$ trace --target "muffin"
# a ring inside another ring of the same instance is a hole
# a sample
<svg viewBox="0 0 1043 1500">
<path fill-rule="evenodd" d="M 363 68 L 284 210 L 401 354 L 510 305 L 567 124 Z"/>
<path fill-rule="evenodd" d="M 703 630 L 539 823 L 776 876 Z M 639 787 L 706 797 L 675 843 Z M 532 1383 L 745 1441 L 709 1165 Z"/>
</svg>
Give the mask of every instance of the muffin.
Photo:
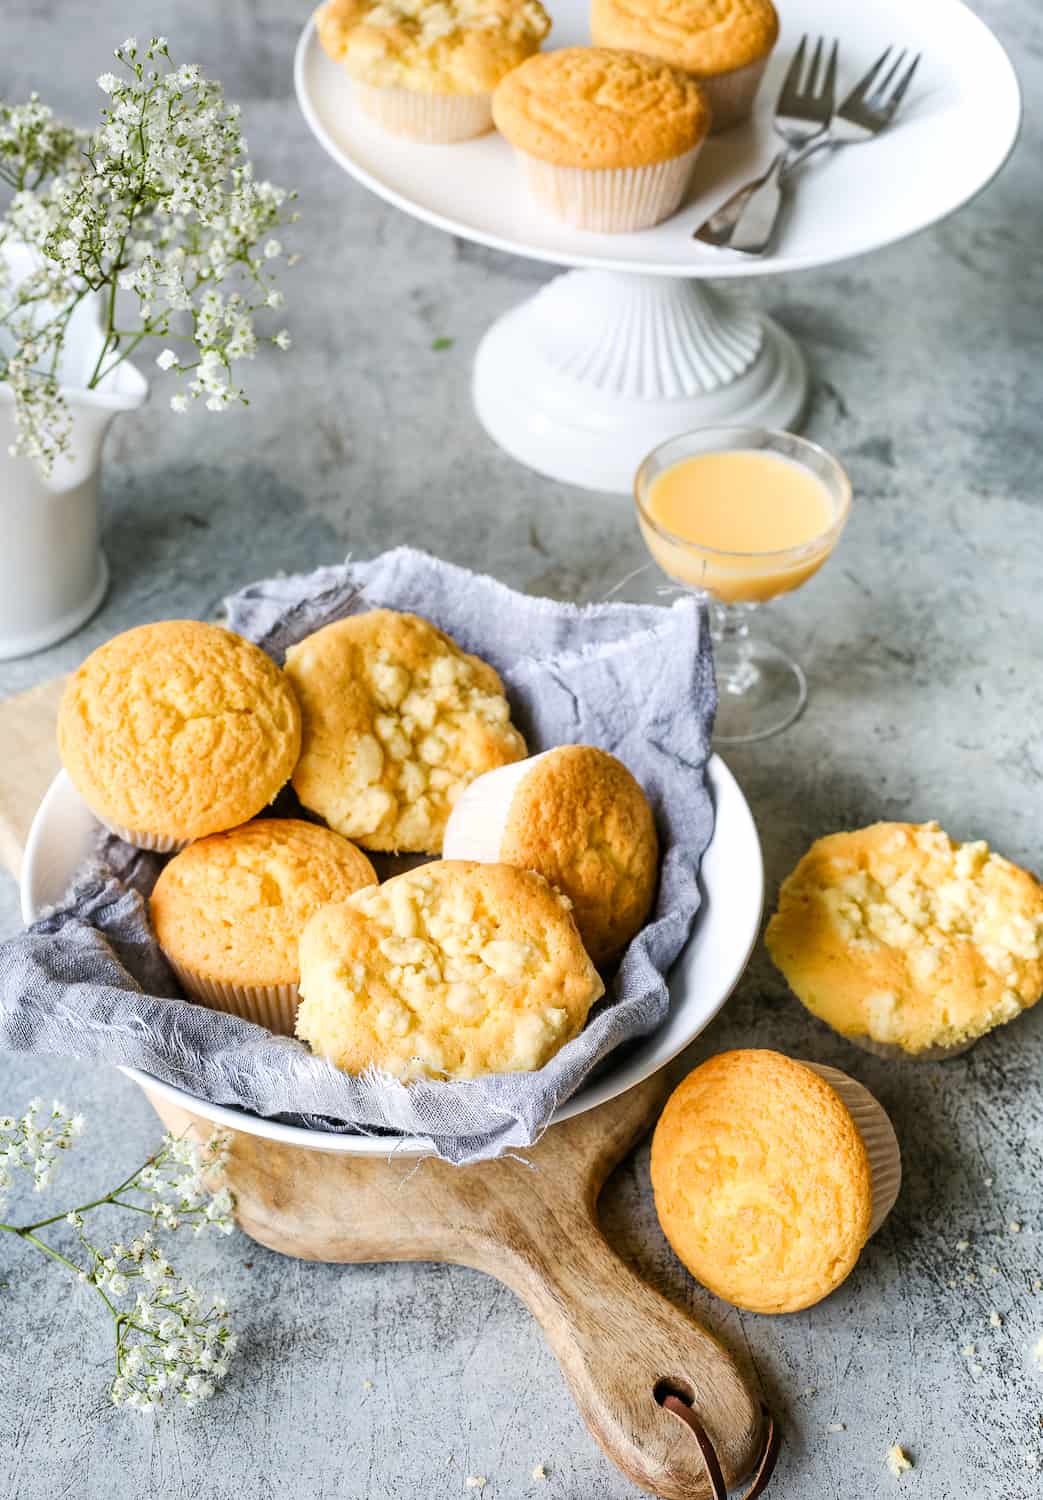
<svg viewBox="0 0 1043 1500">
<path fill-rule="evenodd" d="M 175 856 L 161 872 L 149 902 L 156 939 L 186 992 L 203 1003 L 231 1012 L 286 1035 L 293 1035 L 297 1007 L 299 974 L 298 941 L 306 923 L 319 908 L 378 882 L 367 857 L 346 839 L 327 829 L 296 819 L 264 819 L 197 841 Z"/>
<path fill-rule="evenodd" d="M 771 0 L 591 0 L 591 35 L 596 46 L 627 49 L 647 54 L 699 78 L 709 98 L 714 134 L 749 117 L 761 79 L 779 33 L 779 19 Z"/>
<path fill-rule="evenodd" d="M 869 1093 L 837 1070 L 799 1062 L 768 1050 L 737 1050 L 718 1055 L 694 1070 L 673 1092 L 657 1125 L 652 1143 L 651 1174 L 657 1216 L 674 1252 L 699 1282 L 729 1303 L 755 1312 L 782 1313 L 808 1308 L 833 1292 L 850 1274 L 868 1237 L 880 1226 L 895 1201 L 900 1183 L 900 1159 L 894 1133 L 884 1111 Z"/>
<path fill-rule="evenodd" d="M 296 1033 L 316 1051 L 352 1075 L 376 1067 L 406 1082 L 425 1077 L 457 1079 L 538 1069 L 584 1027 L 591 1006 L 603 992 L 603 984 L 584 950 L 566 901 L 537 874 L 507 866 L 444 861 L 420 867 L 318 912 L 306 926 L 300 942 L 301 996 Z"/>
<path fill-rule="evenodd" d="M 1043 889 L 1033 876 L 990 851 L 984 842 L 956 844 L 933 822 L 920 825 L 887 822 L 818 839 L 783 883 L 778 908 L 765 933 L 768 950 L 799 999 L 814 1014 L 857 1044 L 888 1056 L 933 1059 L 962 1052 L 980 1036 L 1036 1003 L 1043 991 Z"/>
<path fill-rule="evenodd" d="M 302 750 L 292 780 L 301 802 L 343 835 L 374 851 L 440 854 L 449 811 L 466 786 L 481 773 L 525 756 L 525 742 L 509 721 L 509 707 L 495 669 L 459 649 L 449 637 L 419 616 L 380 609 L 338 621 L 306 638 L 287 652 L 286 670 L 298 694 L 303 718 Z"/>
<path fill-rule="evenodd" d="M 271 802 L 289 777 L 299 753 L 301 733 L 298 705 L 287 678 L 262 650 L 229 630 L 199 621 L 165 621 L 133 628 L 95 650 L 68 682 L 59 710 L 58 747 L 63 765 L 86 803 L 105 826 L 134 845 L 163 852 L 245 822 Z"/>
<path fill-rule="evenodd" d="M 652 813 L 641 787 L 624 765 L 611 754 L 588 745 L 563 746 L 481 776 L 464 791 L 450 815 L 444 842 L 445 858 L 500 862 L 536 871 L 570 898 L 578 930 L 594 963 L 601 966 L 615 959 L 647 919 L 657 880 L 658 844 Z"/>
<path fill-rule="evenodd" d="M 506 76 L 493 97 L 494 123 L 514 147 L 530 192 L 558 218 L 578 229 L 612 233 L 645 229 L 674 214 L 684 197 L 699 149 L 709 129 L 710 111 L 703 88 L 688 75 L 635 52 L 576 47 L 535 55 Z"/>
<path fill-rule="evenodd" d="M 492 91 L 510 70 L 537 51 L 551 24 L 539 0 L 326 0 L 315 15 L 320 42 L 329 57 L 343 65 L 352 80 L 352 94 L 361 109 L 390 131 L 421 143 L 449 143 L 480 135 L 492 128 Z"/>
</svg>

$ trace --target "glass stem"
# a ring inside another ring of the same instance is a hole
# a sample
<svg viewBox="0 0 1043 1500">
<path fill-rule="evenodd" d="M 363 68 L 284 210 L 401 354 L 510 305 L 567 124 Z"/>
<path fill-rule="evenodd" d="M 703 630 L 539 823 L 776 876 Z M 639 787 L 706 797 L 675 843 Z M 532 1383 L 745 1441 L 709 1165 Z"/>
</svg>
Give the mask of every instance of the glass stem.
<svg viewBox="0 0 1043 1500">
<path fill-rule="evenodd" d="M 744 694 L 757 682 L 760 674 L 752 659 L 752 644 L 750 638 L 749 615 L 753 606 L 743 605 L 728 605 L 710 599 L 711 635 L 713 640 L 717 681 L 719 694 L 737 696 Z"/>
</svg>

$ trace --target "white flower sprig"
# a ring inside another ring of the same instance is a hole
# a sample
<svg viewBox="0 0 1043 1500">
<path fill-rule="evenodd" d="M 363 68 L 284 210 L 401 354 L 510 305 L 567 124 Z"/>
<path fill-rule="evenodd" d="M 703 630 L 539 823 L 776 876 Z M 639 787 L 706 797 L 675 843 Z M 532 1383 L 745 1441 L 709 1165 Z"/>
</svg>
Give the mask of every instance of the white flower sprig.
<svg viewBox="0 0 1043 1500">
<path fill-rule="evenodd" d="M 25 104 L 12 106 L 0 101 L 0 177 L 17 192 L 35 190 L 48 178 L 63 172 L 80 155 L 87 143 L 87 135 L 56 120 L 51 109 L 42 103 L 34 92 Z"/>
<path fill-rule="evenodd" d="M 196 1234 L 210 1228 L 230 1234 L 234 1204 L 227 1187 L 211 1192 L 206 1183 L 221 1172 L 227 1158 L 228 1136 L 216 1132 L 202 1148 L 190 1139 L 165 1136 L 158 1153 L 107 1194 L 75 1208 L 22 1226 L 0 1222 L 0 1231 L 9 1232 L 72 1272 L 80 1283 L 92 1288 L 110 1313 L 115 1327 L 115 1373 L 109 1390 L 114 1403 L 147 1411 L 175 1399 L 190 1405 L 210 1397 L 224 1377 L 236 1345 L 222 1297 L 206 1297 L 176 1272 L 158 1246 L 155 1231 L 191 1226 Z M 83 1130 L 83 1121 L 55 1102 L 48 1113 L 37 1099 L 20 1118 L 0 1117 L 0 1211 L 18 1169 L 31 1174 L 37 1192 L 49 1185 L 60 1153 L 68 1150 Z M 107 1206 L 147 1215 L 153 1225 L 128 1243 L 118 1242 L 103 1251 L 86 1233 L 88 1215 Z M 80 1250 L 68 1256 L 42 1237 L 40 1231 L 63 1223 L 74 1231 Z"/>
<path fill-rule="evenodd" d="M 35 251 L 34 268 L 0 299 L 0 328 L 14 352 L 0 356 L 0 375 L 16 396 L 17 452 L 35 459 L 46 472 L 70 441 L 60 390 L 60 358 L 70 317 L 87 295 L 98 297 L 102 312 L 102 340 L 86 385 L 94 388 L 146 340 L 163 339 L 157 365 L 181 378 L 170 405 L 179 413 L 200 398 L 211 412 L 247 402 L 233 367 L 256 354 L 261 340 L 254 320 L 285 305 L 273 275 L 286 256 L 277 232 L 298 217 L 286 207 L 295 195 L 254 177 L 239 123 L 239 107 L 226 105 L 220 83 L 206 79 L 198 65 L 173 66 L 165 38 L 153 37 L 143 49 L 130 37 L 114 53 L 120 72 L 105 72 L 97 81 L 108 98 L 98 129 L 89 137 L 60 126 L 34 96 L 26 106 L 0 106 L 0 174 L 15 190 L 0 231 L 0 262 L 6 239 Z M 290 348 L 290 333 L 278 328 L 263 338 L 281 351 Z"/>
</svg>

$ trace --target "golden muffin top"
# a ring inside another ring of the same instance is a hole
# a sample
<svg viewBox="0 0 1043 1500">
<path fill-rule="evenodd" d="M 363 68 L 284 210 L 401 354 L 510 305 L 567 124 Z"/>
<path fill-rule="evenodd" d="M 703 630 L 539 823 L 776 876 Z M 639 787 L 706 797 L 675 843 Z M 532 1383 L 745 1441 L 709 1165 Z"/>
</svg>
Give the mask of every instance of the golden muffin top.
<svg viewBox="0 0 1043 1500">
<path fill-rule="evenodd" d="M 696 1068 L 673 1092 L 657 1125 L 652 1143 L 651 1174 L 657 1213 L 665 1235 L 695 1279 L 732 1304 L 757 1312 L 782 1313 L 809 1307 L 836 1289 L 852 1270 L 869 1233 L 872 1205 L 871 1171 L 863 1139 L 839 1094 L 810 1068 L 770 1050 L 743 1050 L 722 1053 Z"/>
<path fill-rule="evenodd" d="M 771 0 L 591 0 L 591 28 L 596 45 L 640 50 L 698 75 L 717 75 L 761 61 L 773 49 L 779 33 L 779 19 Z"/>
<path fill-rule="evenodd" d="M 424 1076 L 464 1079 L 486 1074 L 536 1070 L 584 1027 L 590 1007 L 605 988 L 587 956 L 565 900 L 536 874 L 508 866 L 442 860 L 408 872 L 316 913 L 301 937 L 301 999 L 296 1034 L 350 1074 L 376 1066 L 407 1082 Z"/>
<path fill-rule="evenodd" d="M 300 748 L 300 716 L 293 690 L 281 670 L 258 647 L 225 628 L 197 621 L 165 621 L 133 628 L 95 650 L 70 679 L 60 704 L 57 745 L 65 768 L 86 801 L 102 818 L 138 833 L 190 840 L 235 826 L 265 808 L 289 778 Z"/>
<path fill-rule="evenodd" d="M 439 853 L 450 808 L 466 786 L 481 772 L 525 756 L 524 740 L 509 721 L 509 707 L 497 672 L 482 660 L 459 649 L 449 637 L 420 616 L 381 609 L 339 620 L 304 639 L 287 653 L 286 670 L 298 694 L 303 718 L 302 750 L 292 780 L 301 802 L 339 832 L 374 851 Z"/>
<path fill-rule="evenodd" d="M 298 941 L 310 917 L 324 904 L 341 901 L 361 888 L 377 884 L 377 876 L 365 855 L 346 839 L 327 829 L 296 819 L 260 819 L 192 843 L 165 866 L 153 890 L 149 906 L 156 937 L 169 959 L 216 982 L 252 985 L 294 984 L 299 976 Z"/>
<path fill-rule="evenodd" d="M 350 75 L 371 86 L 408 88 L 418 92 L 474 94 L 490 93 L 509 70 L 537 50 L 552 24 L 539 0 L 326 0 L 315 15 L 320 44 L 333 60 L 342 63 Z"/>
<path fill-rule="evenodd" d="M 1043 889 L 1033 876 L 990 851 L 984 842 L 956 844 L 935 824 L 884 823 L 819 839 L 782 884 L 777 912 L 767 926 L 766 941 L 771 956 L 805 1006 L 840 1032 L 898 1046 L 913 1054 L 931 1047 L 961 1046 L 1034 1004 L 1043 992 Z"/>
<path fill-rule="evenodd" d="M 637 167 L 667 160 L 690 150 L 703 140 L 711 124 L 707 98 L 696 81 L 665 64 L 634 52 L 596 48 L 574 47 L 538 54 L 511 71 L 494 92 L 493 111 L 496 126 L 514 146 L 532 156 L 555 165 L 589 168 Z"/>
<path fill-rule="evenodd" d="M 584 946 L 596 964 L 604 964 L 619 954 L 645 921 L 655 890 L 658 868 L 658 843 L 652 813 L 641 787 L 623 764 L 609 753 L 589 745 L 562 746 L 511 767 L 488 773 L 468 788 L 452 813 L 445 840 L 448 857 L 487 857 L 534 870 L 569 897 Z"/>
</svg>

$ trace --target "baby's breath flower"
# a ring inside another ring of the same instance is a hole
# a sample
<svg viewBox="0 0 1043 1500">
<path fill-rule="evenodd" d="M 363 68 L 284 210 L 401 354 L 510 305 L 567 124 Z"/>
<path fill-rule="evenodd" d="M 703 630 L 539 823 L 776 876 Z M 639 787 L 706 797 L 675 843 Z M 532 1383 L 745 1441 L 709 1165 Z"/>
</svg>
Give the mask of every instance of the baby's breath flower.
<svg viewBox="0 0 1043 1500">
<path fill-rule="evenodd" d="M 0 301 L 0 328 L 13 354 L 0 357 L 0 379 L 10 385 L 15 399 L 16 452 L 35 459 L 46 472 L 70 446 L 71 426 L 61 389 L 65 318 L 53 316 L 55 308 L 72 310 L 86 295 L 97 295 L 108 311 L 104 342 L 87 385 L 96 387 L 141 340 L 180 332 L 195 344 L 177 359 L 164 347 L 156 362 L 183 381 L 171 404 L 178 413 L 200 398 L 214 412 L 246 401 L 231 368 L 257 354 L 256 316 L 285 305 L 282 293 L 272 285 L 272 263 L 284 254 L 275 230 L 295 220 L 286 191 L 254 177 L 236 107 L 226 104 L 221 87 L 194 64 L 172 66 L 165 38 L 156 36 L 142 52 L 133 36 L 114 51 L 122 71 L 104 71 L 97 81 L 106 98 L 98 128 L 89 138 L 58 124 L 35 96 L 25 106 L 0 106 L 0 175 L 16 190 L 0 230 L 0 289 L 5 279 L 4 239 L 14 237 L 39 256 L 39 269 Z M 137 320 L 122 308 L 117 321 L 111 292 L 114 287 L 137 303 Z M 277 335 L 263 340 L 287 347 Z"/>
<path fill-rule="evenodd" d="M 166 348 L 156 357 L 156 364 L 160 369 L 165 371 L 170 369 L 177 364 L 177 357 L 173 350 Z"/>
<path fill-rule="evenodd" d="M 192 1405 L 209 1398 L 226 1375 L 236 1346 L 223 1297 L 209 1297 L 174 1271 L 149 1228 L 127 1243 L 117 1240 L 104 1252 L 86 1236 L 88 1214 L 106 1204 L 150 1213 L 154 1227 L 173 1229 L 190 1222 L 197 1234 L 210 1227 L 227 1234 L 233 1227 L 234 1202 L 229 1190 L 213 1182 L 227 1160 L 229 1137 L 217 1132 L 202 1146 L 189 1137 L 165 1136 L 158 1153 L 109 1194 L 80 1207 L 22 1227 L 0 1225 L 68 1267 L 79 1283 L 98 1292 L 115 1323 L 116 1367 L 110 1390 L 113 1403 L 147 1411 L 174 1399 Z M 0 1195 L 11 1186 L 14 1169 L 27 1169 L 39 1189 L 47 1185 L 57 1157 L 83 1129 L 83 1120 L 56 1102 L 48 1109 L 35 1099 L 22 1117 L 0 1116 Z M 80 1265 L 39 1238 L 39 1231 L 63 1222 L 75 1232 L 81 1251 Z"/>
<path fill-rule="evenodd" d="M 82 1116 L 70 1114 L 60 1102 L 55 1101 L 48 1111 L 40 1099 L 33 1099 L 23 1117 L 17 1118 L 6 1116 L 0 1121 L 0 1204 L 13 1182 L 13 1171 L 21 1170 L 30 1174 L 36 1191 L 43 1191 L 51 1182 L 61 1153 L 69 1150 L 84 1128 Z"/>
</svg>

